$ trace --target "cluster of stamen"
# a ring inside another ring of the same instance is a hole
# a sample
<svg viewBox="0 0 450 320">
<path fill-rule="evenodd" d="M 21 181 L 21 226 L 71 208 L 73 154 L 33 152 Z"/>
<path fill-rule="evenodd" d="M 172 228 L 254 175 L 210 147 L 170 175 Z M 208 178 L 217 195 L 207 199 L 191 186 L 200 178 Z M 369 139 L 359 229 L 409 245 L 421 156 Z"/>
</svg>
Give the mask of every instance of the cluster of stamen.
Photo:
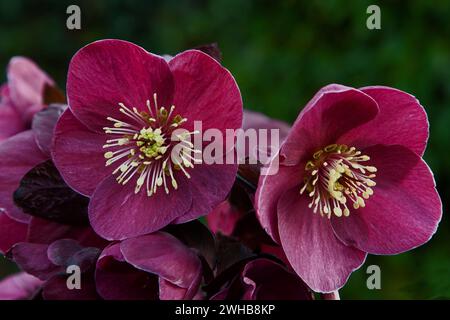
<svg viewBox="0 0 450 320">
<path fill-rule="evenodd" d="M 371 159 L 368 155 L 363 155 L 353 147 L 350 148 L 345 145 L 331 144 L 313 154 L 313 159 L 307 162 L 305 168 L 305 173 L 304 184 L 300 191 L 301 195 L 306 192 L 311 199 L 308 208 L 312 208 L 314 213 L 318 212 L 323 216 L 330 218 L 332 213 L 337 216 L 350 216 L 349 202 L 352 206 L 354 210 L 365 206 L 365 200 L 369 199 L 373 194 L 373 188 L 377 184 L 373 181 L 377 168 L 363 164 Z"/>
<path fill-rule="evenodd" d="M 106 118 L 112 122 L 114 126 L 102 128 L 106 134 L 118 136 L 107 141 L 103 148 L 110 150 L 104 153 L 107 166 L 119 163 L 113 172 L 118 183 L 124 185 L 135 177 L 135 191 L 136 195 L 144 186 L 148 196 L 154 195 L 159 187 L 163 187 L 166 193 L 169 193 L 169 182 L 176 191 L 178 187 L 174 172 L 181 171 L 186 177 L 191 178 L 187 170 L 200 160 L 194 155 L 202 152 L 195 149 L 190 136 L 200 133 L 195 131 L 190 132 L 186 131 L 176 135 L 176 141 L 172 141 L 172 133 L 188 120 L 179 114 L 174 115 L 175 106 L 171 106 L 169 110 L 158 105 L 156 92 L 153 96 L 153 107 L 150 100 L 146 100 L 146 111 L 139 111 L 136 107 L 130 108 L 119 102 L 119 111 L 127 117 L 127 121 L 117 119 L 110 117 Z M 177 143 L 180 147 L 176 149 L 177 155 L 172 157 L 171 152 Z"/>
</svg>

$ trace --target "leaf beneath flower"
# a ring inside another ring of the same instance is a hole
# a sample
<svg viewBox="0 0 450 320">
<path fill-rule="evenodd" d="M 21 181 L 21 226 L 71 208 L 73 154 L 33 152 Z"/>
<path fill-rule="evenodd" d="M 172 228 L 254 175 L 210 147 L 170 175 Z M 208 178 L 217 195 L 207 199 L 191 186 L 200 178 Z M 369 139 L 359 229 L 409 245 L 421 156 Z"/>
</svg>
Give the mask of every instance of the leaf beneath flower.
<svg viewBox="0 0 450 320">
<path fill-rule="evenodd" d="M 74 225 L 83 225 L 88 224 L 88 218 L 87 211 L 89 199 L 77 193 L 68 187 L 55 167 L 52 161 L 48 160 L 36 166 L 27 173 L 22 179 L 18 188 L 14 193 L 14 200 L 17 206 L 21 208 L 25 213 L 60 223 Z"/>
<path fill-rule="evenodd" d="M 220 274 L 227 269 L 236 264 L 238 264 L 251 258 L 255 257 L 251 250 L 238 241 L 230 237 L 224 236 L 218 234 L 216 237 L 216 248 L 218 260 L 217 263 L 217 274 Z"/>
<path fill-rule="evenodd" d="M 207 261 L 210 268 L 214 269 L 216 263 L 215 242 L 214 236 L 211 233 L 208 228 L 199 221 L 195 220 L 187 223 L 175 225 L 171 225 L 166 228 L 166 232 L 170 233 L 181 241 L 186 245 L 191 248 L 195 249 Z"/>
</svg>

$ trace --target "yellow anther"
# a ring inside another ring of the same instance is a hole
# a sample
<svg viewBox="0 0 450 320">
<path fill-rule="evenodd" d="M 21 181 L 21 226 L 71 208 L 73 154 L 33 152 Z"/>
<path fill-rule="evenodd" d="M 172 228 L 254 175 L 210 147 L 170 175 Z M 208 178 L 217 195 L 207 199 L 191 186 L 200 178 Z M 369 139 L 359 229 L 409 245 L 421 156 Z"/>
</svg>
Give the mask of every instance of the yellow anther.
<svg viewBox="0 0 450 320">
<path fill-rule="evenodd" d="M 312 200 L 307 206 L 312 209 L 314 213 L 319 212 L 321 216 L 326 216 L 330 218 L 332 214 L 338 217 L 350 215 L 350 211 L 347 205 L 348 201 L 354 210 L 365 207 L 366 203 L 374 193 L 373 188 L 376 184 L 372 179 L 376 177 L 377 167 L 362 164 L 370 160 L 370 156 L 364 155 L 353 147 L 349 148 L 348 146 L 339 144 L 331 144 L 313 153 L 312 159 L 306 163 L 305 168 L 304 184 L 300 190 L 300 194 L 306 193 Z"/>
<path fill-rule="evenodd" d="M 309 171 L 314 169 L 315 167 L 315 166 L 314 162 L 310 161 L 308 161 L 305 166 L 305 170 Z"/>
<path fill-rule="evenodd" d="M 333 144 L 326 146 L 324 149 L 325 152 L 330 153 L 336 150 L 338 146 L 337 144 Z"/>
<path fill-rule="evenodd" d="M 316 160 L 320 158 L 320 157 L 323 153 L 323 150 L 320 150 L 318 151 L 313 154 L 313 158 Z"/>
<path fill-rule="evenodd" d="M 112 158 L 114 154 L 112 153 L 114 152 L 106 152 L 104 155 L 105 158 L 108 159 Z"/>
</svg>

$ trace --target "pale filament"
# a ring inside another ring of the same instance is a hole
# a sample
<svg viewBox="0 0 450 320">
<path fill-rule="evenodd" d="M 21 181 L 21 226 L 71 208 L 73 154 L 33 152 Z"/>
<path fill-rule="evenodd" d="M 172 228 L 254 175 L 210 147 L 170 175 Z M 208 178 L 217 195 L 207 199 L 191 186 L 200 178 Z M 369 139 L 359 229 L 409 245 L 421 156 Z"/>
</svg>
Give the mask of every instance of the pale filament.
<svg viewBox="0 0 450 320">
<path fill-rule="evenodd" d="M 300 190 L 300 194 L 306 193 L 312 199 L 308 206 L 312 209 L 314 213 L 318 212 L 323 216 L 330 218 L 332 214 L 339 217 L 343 216 L 349 216 L 351 208 L 355 210 L 361 207 L 365 207 L 365 200 L 369 199 L 374 193 L 373 188 L 376 184 L 373 180 L 376 176 L 377 169 L 373 166 L 363 164 L 371 159 L 369 156 L 363 155 L 353 147 L 350 148 L 344 145 L 332 144 L 314 153 L 312 160 L 308 161 L 305 167 L 305 182 Z"/>
<path fill-rule="evenodd" d="M 159 187 L 163 187 L 167 195 L 170 190 L 169 185 L 174 190 L 178 189 L 179 185 L 175 177 L 175 171 L 181 171 L 187 178 L 191 177 L 187 169 L 192 169 L 198 161 L 192 154 L 197 154 L 202 152 L 196 149 L 190 140 L 191 136 L 198 134 L 199 131 L 185 132 L 176 136 L 179 141 L 170 141 L 172 131 L 181 126 L 187 119 L 174 114 L 175 108 L 174 104 L 167 110 L 164 106 L 159 106 L 156 92 L 151 99 L 146 101 L 146 111 L 140 111 L 135 107 L 128 107 L 123 102 L 118 103 L 119 110 L 128 120 L 107 117 L 108 121 L 112 122 L 112 126 L 103 128 L 106 134 L 118 136 L 107 140 L 103 148 L 109 150 L 105 152 L 106 166 L 119 163 L 113 172 L 118 183 L 124 185 L 136 177 L 134 193 L 139 193 L 144 188 L 146 193 L 149 197 L 156 193 Z M 177 157 L 171 157 L 171 151 L 175 143 L 181 146 Z"/>
</svg>

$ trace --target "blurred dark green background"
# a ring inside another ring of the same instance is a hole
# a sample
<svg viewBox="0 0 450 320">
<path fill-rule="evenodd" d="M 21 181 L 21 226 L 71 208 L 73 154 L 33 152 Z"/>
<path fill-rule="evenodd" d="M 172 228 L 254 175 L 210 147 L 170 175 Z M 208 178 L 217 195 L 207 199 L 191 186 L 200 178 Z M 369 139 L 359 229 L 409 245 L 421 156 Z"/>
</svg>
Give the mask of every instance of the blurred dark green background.
<svg viewBox="0 0 450 320">
<path fill-rule="evenodd" d="M 445 214 L 450 194 L 450 154 L 449 150 L 450 120 L 450 1 L 330 1 L 256 1 L 234 0 L 208 1 L 118 1 L 50 1 L 0 0 L 0 68 L 4 70 L 11 56 L 24 55 L 33 59 L 63 87 L 70 58 L 80 47 L 94 40 L 105 38 L 120 38 L 134 42 L 155 53 L 174 53 L 205 43 L 218 42 L 223 52 L 223 64 L 234 74 L 241 89 L 246 108 L 262 111 L 268 115 L 292 122 L 302 107 L 320 87 L 332 82 L 357 87 L 376 84 L 392 86 L 414 94 L 424 105 L 429 115 L 431 126 L 431 136 L 425 157 L 434 171 L 444 206 L 444 217 L 437 233 L 430 242 L 417 250 L 397 256 L 371 256 L 360 270 L 354 273 L 341 293 L 342 297 L 355 299 L 368 298 L 396 299 L 413 298 L 429 299 L 450 297 L 450 225 Z M 82 31 L 70 31 L 66 29 L 66 7 L 71 4 L 79 4 L 82 12 Z M 382 29 L 373 31 L 366 29 L 366 7 L 371 4 L 379 4 L 382 15 Z M 378 263 L 382 272 L 382 290 L 368 290 L 366 286 L 366 266 Z M 9 263 L 0 261 L 0 277 L 13 268 Z"/>
</svg>

